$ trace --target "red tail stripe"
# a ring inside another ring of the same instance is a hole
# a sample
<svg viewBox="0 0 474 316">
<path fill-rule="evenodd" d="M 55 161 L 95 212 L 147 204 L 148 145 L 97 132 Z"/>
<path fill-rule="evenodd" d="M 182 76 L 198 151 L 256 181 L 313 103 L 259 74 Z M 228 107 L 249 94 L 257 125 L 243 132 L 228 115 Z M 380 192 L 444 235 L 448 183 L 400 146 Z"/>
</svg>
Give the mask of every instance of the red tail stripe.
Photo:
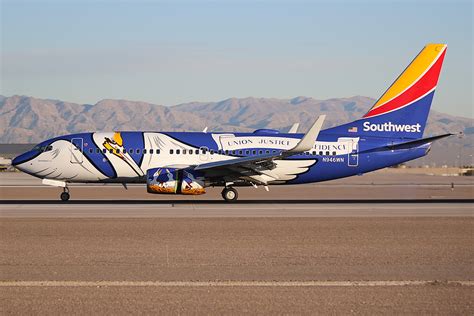
<svg viewBox="0 0 474 316">
<path fill-rule="evenodd" d="M 411 87 L 401 94 L 392 100 L 383 105 L 368 112 L 364 117 L 369 117 L 391 111 L 408 104 L 421 97 L 434 88 L 437 84 L 446 50 L 443 53 L 432 67 L 426 72 L 422 78 Z"/>
</svg>

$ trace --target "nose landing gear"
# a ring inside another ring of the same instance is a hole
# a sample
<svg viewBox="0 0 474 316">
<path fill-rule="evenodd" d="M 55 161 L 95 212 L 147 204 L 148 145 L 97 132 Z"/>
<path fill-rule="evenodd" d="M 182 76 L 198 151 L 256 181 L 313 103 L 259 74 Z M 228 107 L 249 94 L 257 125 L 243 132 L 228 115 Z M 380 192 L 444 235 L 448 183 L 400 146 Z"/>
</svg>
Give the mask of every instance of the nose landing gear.
<svg viewBox="0 0 474 316">
<path fill-rule="evenodd" d="M 70 196 L 68 187 L 64 187 L 63 190 L 64 190 L 60 195 L 61 200 L 64 201 L 68 201 L 70 198 Z"/>
<path fill-rule="evenodd" d="M 238 198 L 238 194 L 237 190 L 232 187 L 225 187 L 221 193 L 223 198 L 226 202 L 235 202 Z"/>
</svg>

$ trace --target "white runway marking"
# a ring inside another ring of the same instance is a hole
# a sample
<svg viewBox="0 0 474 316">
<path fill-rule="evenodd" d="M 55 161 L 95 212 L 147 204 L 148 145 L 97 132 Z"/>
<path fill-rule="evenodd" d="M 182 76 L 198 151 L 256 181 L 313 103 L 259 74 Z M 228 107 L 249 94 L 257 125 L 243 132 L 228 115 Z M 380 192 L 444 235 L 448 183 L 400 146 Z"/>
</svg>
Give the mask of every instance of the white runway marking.
<svg viewBox="0 0 474 316">
<path fill-rule="evenodd" d="M 97 218 L 164 218 L 169 217 L 173 218 L 180 217 L 408 217 L 431 216 L 454 217 L 460 216 L 465 217 L 474 217 L 474 206 L 470 203 L 445 203 L 439 204 L 423 203 L 391 204 L 384 203 L 322 204 L 289 204 L 285 203 L 253 204 L 224 204 L 220 205 L 208 204 L 181 204 L 177 203 L 163 204 L 66 204 L 10 204 L 0 205 L 0 218 L 21 218 L 30 217 L 53 218 L 61 217 L 70 218 L 92 217 Z"/>
<path fill-rule="evenodd" d="M 474 281 L 460 281 L 412 280 L 402 280 L 398 281 L 0 281 L 0 287 L 381 287 L 406 286 L 443 285 L 474 286 Z"/>
</svg>

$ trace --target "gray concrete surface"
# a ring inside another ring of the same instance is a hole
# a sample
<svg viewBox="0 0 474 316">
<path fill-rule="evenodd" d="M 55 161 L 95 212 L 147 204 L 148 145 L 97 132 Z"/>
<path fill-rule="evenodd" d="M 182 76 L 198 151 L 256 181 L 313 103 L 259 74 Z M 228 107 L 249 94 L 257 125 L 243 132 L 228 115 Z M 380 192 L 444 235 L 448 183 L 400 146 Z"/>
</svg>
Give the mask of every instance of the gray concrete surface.
<svg viewBox="0 0 474 316">
<path fill-rule="evenodd" d="M 240 315 L 244 314 L 273 315 L 402 315 L 472 315 L 473 307 L 473 296 L 471 287 L 437 285 L 437 286 L 352 288 L 328 288 L 324 287 L 280 288 L 215 287 L 199 288 L 114 287 L 66 288 L 0 288 L 0 294 L 3 298 L 5 314 L 48 314 L 69 315 L 73 314 L 90 315 L 101 315 L 105 314 L 116 315 L 145 314 L 174 315 Z"/>
<path fill-rule="evenodd" d="M 2 218 L 0 295 L 4 312 L 18 314 L 41 313 L 179 313 L 183 314 L 258 313 L 262 314 L 287 313 L 369 313 L 471 314 L 473 308 L 474 254 L 472 250 L 474 217 L 415 217 L 289 218 L 68 218 Z M 142 282 L 153 282 L 145 287 Z M 171 285 L 177 281 L 181 286 Z"/>
<path fill-rule="evenodd" d="M 148 195 L 142 186 L 132 186 L 127 192 L 119 186 L 100 186 L 78 185 L 71 188 L 73 200 L 68 203 L 57 202 L 60 189 L 45 187 L 22 174 L 0 174 L 0 313 L 5 314 L 239 314 L 451 314 L 469 315 L 474 313 L 474 224 L 472 179 L 463 177 L 429 177 L 376 174 L 310 185 L 272 187 L 270 192 L 248 188 L 239 189 L 242 200 L 235 204 L 221 203 L 218 187 L 210 190 L 208 195 L 193 197 Z M 374 198 L 385 201 L 369 201 Z"/>
</svg>

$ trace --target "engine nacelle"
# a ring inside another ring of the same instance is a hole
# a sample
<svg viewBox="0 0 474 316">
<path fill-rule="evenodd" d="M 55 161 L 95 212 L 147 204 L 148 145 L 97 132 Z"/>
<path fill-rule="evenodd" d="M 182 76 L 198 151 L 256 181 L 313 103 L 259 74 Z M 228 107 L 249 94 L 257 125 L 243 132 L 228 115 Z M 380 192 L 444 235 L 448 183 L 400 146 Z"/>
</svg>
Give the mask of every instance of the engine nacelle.
<svg viewBox="0 0 474 316">
<path fill-rule="evenodd" d="M 170 168 L 155 168 L 147 170 L 147 192 L 157 194 L 175 194 L 196 195 L 205 194 L 205 187 L 204 178 L 202 174 L 196 171 Z"/>
</svg>

